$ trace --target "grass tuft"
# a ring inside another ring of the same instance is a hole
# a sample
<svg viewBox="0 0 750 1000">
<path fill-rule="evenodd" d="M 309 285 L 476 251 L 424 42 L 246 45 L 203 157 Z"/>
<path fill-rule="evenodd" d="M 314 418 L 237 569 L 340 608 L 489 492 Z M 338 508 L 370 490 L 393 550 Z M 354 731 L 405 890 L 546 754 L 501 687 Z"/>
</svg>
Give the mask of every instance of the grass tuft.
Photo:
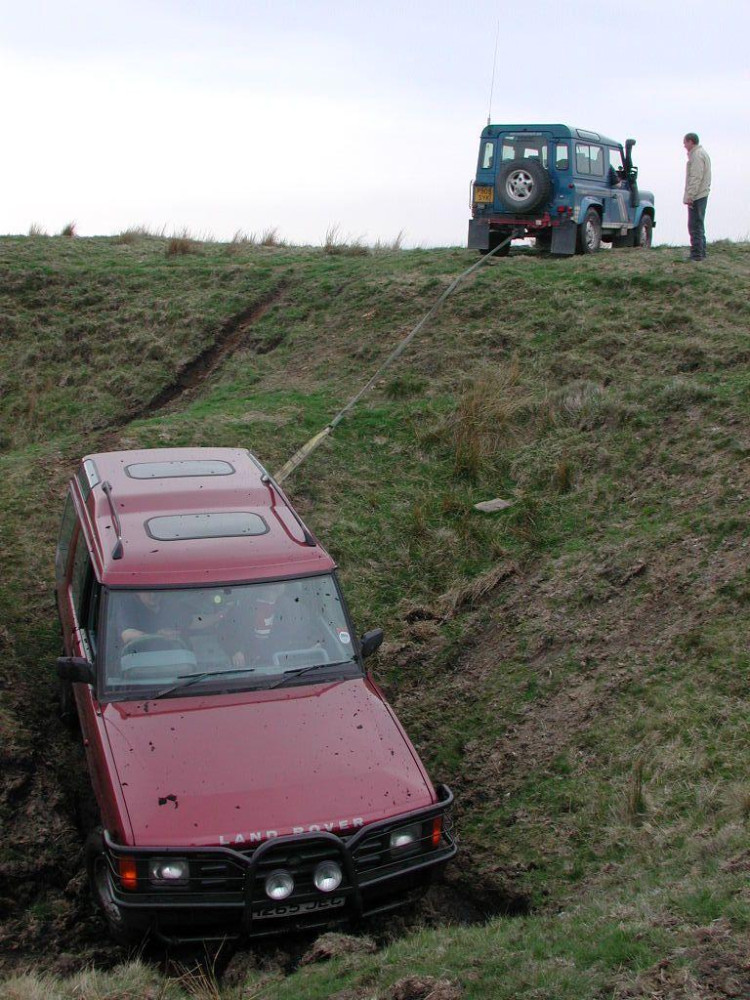
<svg viewBox="0 0 750 1000">
<path fill-rule="evenodd" d="M 191 236 L 187 230 L 183 230 L 180 234 L 175 234 L 168 240 L 166 248 L 166 257 L 181 256 L 191 254 L 195 254 L 199 252 L 199 243 Z"/>
<path fill-rule="evenodd" d="M 370 252 L 362 239 L 355 239 L 349 238 L 346 240 L 341 237 L 338 225 L 333 225 L 327 230 L 323 246 L 324 252 L 329 255 L 338 255 L 359 256 L 366 255 Z"/>
<path fill-rule="evenodd" d="M 287 244 L 279 237 L 278 228 L 276 227 L 270 227 L 263 231 L 258 239 L 258 245 L 265 247 L 282 247 Z"/>
</svg>

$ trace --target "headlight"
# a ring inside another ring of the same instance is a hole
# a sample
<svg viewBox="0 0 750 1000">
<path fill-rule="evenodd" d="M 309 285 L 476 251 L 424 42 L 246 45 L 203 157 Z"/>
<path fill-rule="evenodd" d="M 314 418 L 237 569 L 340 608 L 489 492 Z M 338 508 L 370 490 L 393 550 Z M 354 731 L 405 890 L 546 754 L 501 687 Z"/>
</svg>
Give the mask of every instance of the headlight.
<svg viewBox="0 0 750 1000">
<path fill-rule="evenodd" d="M 327 893 L 335 891 L 340 885 L 343 878 L 343 874 L 339 865 L 332 861 L 324 861 L 317 866 L 314 872 L 313 880 L 316 888 L 322 892 Z"/>
<path fill-rule="evenodd" d="M 189 883 L 189 865 L 186 859 L 152 859 L 149 863 L 149 877 L 152 884 L 157 885 L 183 886 Z"/>
<path fill-rule="evenodd" d="M 421 839 L 421 826 L 415 823 L 414 825 L 396 830 L 391 833 L 389 846 L 392 853 L 401 853 L 418 847 Z"/>
<path fill-rule="evenodd" d="M 294 879 L 288 872 L 282 871 L 275 871 L 268 875 L 265 881 L 265 891 L 267 896 L 271 899 L 277 901 L 283 900 L 289 897 L 294 889 Z"/>
</svg>

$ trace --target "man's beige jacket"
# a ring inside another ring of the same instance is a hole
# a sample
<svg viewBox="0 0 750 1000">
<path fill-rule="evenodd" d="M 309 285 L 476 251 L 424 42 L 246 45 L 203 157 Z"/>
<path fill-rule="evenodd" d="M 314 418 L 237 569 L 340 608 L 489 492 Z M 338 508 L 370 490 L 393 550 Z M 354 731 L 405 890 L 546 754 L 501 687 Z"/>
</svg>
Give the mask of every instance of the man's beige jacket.
<svg viewBox="0 0 750 1000">
<path fill-rule="evenodd" d="M 686 169 L 686 179 L 683 203 L 685 204 L 708 196 L 711 184 L 711 163 L 709 155 L 701 145 L 697 145 L 689 152 Z"/>
</svg>

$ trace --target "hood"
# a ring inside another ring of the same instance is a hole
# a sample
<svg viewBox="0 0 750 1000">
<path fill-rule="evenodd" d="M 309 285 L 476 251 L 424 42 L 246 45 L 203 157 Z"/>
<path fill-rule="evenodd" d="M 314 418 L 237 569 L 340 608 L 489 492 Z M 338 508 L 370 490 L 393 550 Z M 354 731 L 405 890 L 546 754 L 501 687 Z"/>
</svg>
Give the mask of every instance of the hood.
<svg viewBox="0 0 750 1000">
<path fill-rule="evenodd" d="M 132 844 L 139 846 L 193 846 L 254 844 L 269 838 L 312 830 L 345 831 L 436 802 L 435 792 L 407 737 L 374 685 L 362 677 L 328 684 L 210 697 L 198 696 L 159 701 L 109 703 L 103 708 L 104 723 L 130 821 Z"/>
</svg>

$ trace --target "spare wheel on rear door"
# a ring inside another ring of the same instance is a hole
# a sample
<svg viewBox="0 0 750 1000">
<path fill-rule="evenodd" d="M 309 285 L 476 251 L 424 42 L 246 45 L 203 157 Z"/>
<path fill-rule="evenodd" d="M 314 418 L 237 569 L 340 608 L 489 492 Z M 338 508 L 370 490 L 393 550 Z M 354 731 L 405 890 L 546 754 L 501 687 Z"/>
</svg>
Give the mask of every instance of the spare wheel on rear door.
<svg viewBox="0 0 750 1000">
<path fill-rule="evenodd" d="M 505 208 L 512 212 L 529 213 L 547 201 L 551 185 L 549 174 L 537 159 L 516 159 L 503 164 L 498 172 L 497 189 L 499 199 Z"/>
</svg>

